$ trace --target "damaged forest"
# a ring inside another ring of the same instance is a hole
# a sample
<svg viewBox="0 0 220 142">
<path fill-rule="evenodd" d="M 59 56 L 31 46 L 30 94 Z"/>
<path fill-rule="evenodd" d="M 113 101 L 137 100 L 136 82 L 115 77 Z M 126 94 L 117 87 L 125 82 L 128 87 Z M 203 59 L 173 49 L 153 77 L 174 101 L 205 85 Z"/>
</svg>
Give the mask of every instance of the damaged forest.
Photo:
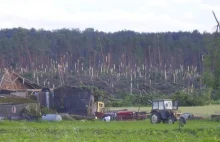
<svg viewBox="0 0 220 142">
<path fill-rule="evenodd" d="M 209 82 L 205 69 L 206 56 L 209 51 L 210 44 L 215 37 L 215 34 L 205 32 L 201 33 L 196 30 L 192 32 L 182 32 L 150 33 L 139 33 L 127 30 L 111 33 L 107 33 L 88 28 L 83 31 L 76 29 L 64 29 L 49 31 L 41 29 L 39 30 L 33 29 L 16 28 L 12 29 L 4 29 L 0 30 L 0 65 L 2 76 L 4 72 L 4 67 L 14 71 L 20 75 L 40 85 L 55 88 L 62 85 L 67 85 L 78 86 L 85 85 L 94 86 L 105 91 L 101 92 L 110 100 L 106 105 L 119 107 L 122 106 L 135 106 L 140 105 L 144 106 L 148 105 L 148 99 L 158 98 L 171 98 L 180 100 L 180 105 L 194 106 L 197 105 L 205 105 L 214 102 L 220 98 L 218 92 L 212 92 L 213 88 L 204 84 L 204 82 Z"/>
</svg>

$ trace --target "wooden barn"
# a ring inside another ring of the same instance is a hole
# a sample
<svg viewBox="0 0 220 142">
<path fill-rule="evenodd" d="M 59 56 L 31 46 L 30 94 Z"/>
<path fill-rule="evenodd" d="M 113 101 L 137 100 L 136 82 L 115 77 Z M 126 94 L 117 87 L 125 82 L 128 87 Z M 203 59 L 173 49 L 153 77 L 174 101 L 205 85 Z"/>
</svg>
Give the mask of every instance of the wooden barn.
<svg viewBox="0 0 220 142">
<path fill-rule="evenodd" d="M 65 86 L 61 86 L 61 87 L 54 89 L 54 106 L 56 110 L 60 113 L 66 113 L 78 115 L 87 116 L 94 116 L 96 111 L 99 110 L 97 103 L 98 104 L 99 104 L 98 99 L 93 93 L 92 90 L 85 87 L 79 87 Z"/>
<path fill-rule="evenodd" d="M 41 89 L 42 87 L 42 86 L 23 77 L 19 75 L 12 71 L 6 69 L 4 75 L 3 74 L 2 79 L 0 83 L 0 87 L 1 89 L 14 90 L 21 90 L 34 89 L 38 90 L 36 89 Z"/>
<path fill-rule="evenodd" d="M 31 95 L 35 95 L 37 99 L 37 100 L 41 105 L 42 106 L 49 107 L 47 108 L 52 107 L 53 103 L 53 98 L 51 89 L 47 88 L 45 88 L 39 84 L 38 84 L 23 77 L 17 74 L 13 71 L 6 69 L 5 68 L 5 72 L 0 83 L 0 94 L 4 94 L 6 93 L 1 93 L 2 91 L 7 92 L 6 94 L 14 95 L 20 97 L 24 98 L 28 98 Z"/>
</svg>

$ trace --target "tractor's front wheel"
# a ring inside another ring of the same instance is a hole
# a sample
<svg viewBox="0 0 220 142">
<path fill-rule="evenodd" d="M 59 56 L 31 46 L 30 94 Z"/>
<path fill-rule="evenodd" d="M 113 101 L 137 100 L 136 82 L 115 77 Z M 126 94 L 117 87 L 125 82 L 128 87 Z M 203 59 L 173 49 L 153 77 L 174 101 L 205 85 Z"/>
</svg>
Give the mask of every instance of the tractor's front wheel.
<svg viewBox="0 0 220 142">
<path fill-rule="evenodd" d="M 174 124 L 174 118 L 173 117 L 169 117 L 167 121 L 169 125 L 170 124 Z"/>
<path fill-rule="evenodd" d="M 153 113 L 151 116 L 151 123 L 154 124 L 159 123 L 161 121 L 160 118 L 160 117 L 158 113 Z"/>
</svg>

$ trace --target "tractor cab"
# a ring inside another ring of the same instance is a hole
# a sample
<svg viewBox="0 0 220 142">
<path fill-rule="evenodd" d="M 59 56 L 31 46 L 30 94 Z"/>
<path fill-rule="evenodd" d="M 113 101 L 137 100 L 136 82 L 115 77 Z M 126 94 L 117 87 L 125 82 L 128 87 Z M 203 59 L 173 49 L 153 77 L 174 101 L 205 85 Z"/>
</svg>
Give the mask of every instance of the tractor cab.
<svg viewBox="0 0 220 142">
<path fill-rule="evenodd" d="M 151 122 L 152 124 L 159 123 L 162 121 L 163 123 L 167 123 L 172 124 L 180 118 L 181 113 L 178 109 L 178 102 L 176 101 L 173 102 L 171 99 L 155 99 L 157 100 L 153 100 L 152 103 L 151 118 Z"/>
<path fill-rule="evenodd" d="M 152 105 L 152 110 L 177 110 L 178 108 L 178 102 L 177 101 L 173 102 L 171 101 L 173 100 L 167 99 L 160 99 L 156 100 L 153 100 Z"/>
</svg>

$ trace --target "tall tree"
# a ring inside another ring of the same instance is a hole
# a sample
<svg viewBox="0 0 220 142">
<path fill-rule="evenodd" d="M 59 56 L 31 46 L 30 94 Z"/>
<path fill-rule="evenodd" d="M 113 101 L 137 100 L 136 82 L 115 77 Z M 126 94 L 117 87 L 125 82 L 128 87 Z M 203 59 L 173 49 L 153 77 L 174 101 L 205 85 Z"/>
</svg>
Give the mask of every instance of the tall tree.
<svg viewBox="0 0 220 142">
<path fill-rule="evenodd" d="M 215 99 L 220 99 L 220 42 L 219 23 L 217 18 L 214 12 L 213 13 L 213 14 L 216 20 L 217 24 L 216 28 L 216 32 L 213 35 L 213 37 L 210 44 L 208 49 L 208 53 L 205 57 L 205 66 L 206 68 L 204 76 L 204 81 L 209 87 L 213 88 L 215 92 L 214 91 Z"/>
</svg>

